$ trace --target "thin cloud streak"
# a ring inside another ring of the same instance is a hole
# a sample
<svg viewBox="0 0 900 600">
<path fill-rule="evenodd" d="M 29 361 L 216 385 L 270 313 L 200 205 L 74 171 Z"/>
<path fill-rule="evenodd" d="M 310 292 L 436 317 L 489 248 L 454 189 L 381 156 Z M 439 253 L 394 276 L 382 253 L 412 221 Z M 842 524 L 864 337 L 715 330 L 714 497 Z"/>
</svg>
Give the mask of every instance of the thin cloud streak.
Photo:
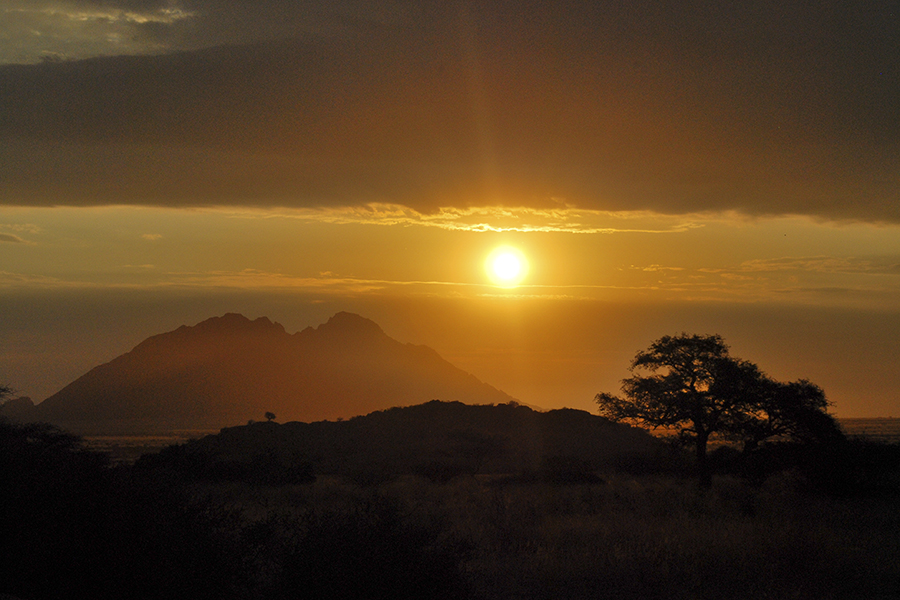
<svg viewBox="0 0 900 600">
<path fill-rule="evenodd" d="M 452 231 L 493 232 L 604 234 L 627 233 L 679 233 L 702 227 L 703 216 L 681 215 L 673 217 L 644 211 L 616 212 L 570 208 L 550 209 L 492 206 L 463 208 L 441 207 L 434 213 L 424 213 L 402 205 L 371 203 L 362 206 L 283 210 L 237 210 L 226 208 L 214 209 L 236 218 L 261 219 L 284 218 L 340 225 L 355 224 L 390 226 L 413 226 L 432 227 Z M 656 223 L 656 227 L 601 226 L 597 223 L 612 221 Z"/>
<path fill-rule="evenodd" d="M 889 287 L 866 285 L 817 287 L 801 283 L 785 287 L 782 282 L 757 279 L 738 281 L 723 276 L 719 282 L 678 279 L 628 284 L 564 284 L 558 285 L 524 284 L 514 288 L 504 288 L 481 282 L 370 279 L 338 276 L 302 277 L 253 269 L 239 271 L 165 272 L 153 281 L 131 282 L 118 280 L 114 282 L 73 280 L 0 272 L 0 289 L 41 289 L 154 290 L 174 289 L 197 290 L 293 291 L 304 295 L 339 297 L 368 296 L 393 296 L 416 297 L 537 299 L 550 300 L 589 300 L 635 297 L 663 300 L 723 302 L 729 304 L 777 302 L 866 306 L 897 309 L 894 298 L 900 290 L 900 286 Z M 131 269 L 152 270 L 154 265 L 128 265 Z"/>
<path fill-rule="evenodd" d="M 42 289 L 53 288 L 63 288 L 92 287 L 92 284 L 84 282 L 67 281 L 62 279 L 39 275 L 33 275 L 3 271 L 0 271 L 0 288 L 4 289 L 17 288 L 38 288 Z"/>
<path fill-rule="evenodd" d="M 738 267 L 731 269 L 713 269 L 707 268 L 697 269 L 701 272 L 715 274 L 760 273 L 786 271 L 794 271 L 828 273 L 856 273 L 867 274 L 900 275 L 900 257 L 884 257 L 877 259 L 867 259 L 852 257 L 816 256 L 812 257 L 787 257 L 767 259 L 756 259 L 743 262 Z"/>
<path fill-rule="evenodd" d="M 892 261 L 888 259 L 875 260 L 852 257 L 843 258 L 826 256 L 818 256 L 814 257 L 788 257 L 777 259 L 759 259 L 745 262 L 741 266 L 741 271 L 752 272 L 795 270 L 811 272 L 832 273 L 860 273 L 873 274 L 900 275 L 900 264 L 895 257 Z"/>
<path fill-rule="evenodd" d="M 15 233 L 6 233 L 0 231 L 0 242 L 30 244 L 35 243 L 19 234 L 35 235 L 43 232 L 42 228 L 36 225 L 29 223 L 0 223 L 0 230 L 7 230 Z"/>
</svg>

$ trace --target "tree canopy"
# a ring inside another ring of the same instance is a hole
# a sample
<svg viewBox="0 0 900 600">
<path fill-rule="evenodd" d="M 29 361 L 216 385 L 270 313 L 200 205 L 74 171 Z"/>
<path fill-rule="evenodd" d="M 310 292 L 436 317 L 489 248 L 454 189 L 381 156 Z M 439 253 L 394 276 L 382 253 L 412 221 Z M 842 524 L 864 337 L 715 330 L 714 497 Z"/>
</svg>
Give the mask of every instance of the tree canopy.
<svg viewBox="0 0 900 600">
<path fill-rule="evenodd" d="M 674 428 L 682 440 L 694 447 L 701 485 L 709 485 L 711 476 L 707 456 L 707 445 L 712 434 L 743 443 L 745 451 L 751 451 L 767 440 L 784 438 L 802 441 L 822 440 L 842 435 L 836 423 L 826 411 L 828 402 L 822 389 L 806 380 L 784 383 L 771 379 L 753 363 L 730 356 L 728 347 L 719 335 L 700 335 L 683 333 L 676 336 L 665 336 L 652 343 L 648 349 L 637 353 L 630 366 L 633 376 L 622 380 L 622 396 L 603 393 L 595 395 L 600 414 L 616 421 L 629 421 L 654 427 Z"/>
</svg>

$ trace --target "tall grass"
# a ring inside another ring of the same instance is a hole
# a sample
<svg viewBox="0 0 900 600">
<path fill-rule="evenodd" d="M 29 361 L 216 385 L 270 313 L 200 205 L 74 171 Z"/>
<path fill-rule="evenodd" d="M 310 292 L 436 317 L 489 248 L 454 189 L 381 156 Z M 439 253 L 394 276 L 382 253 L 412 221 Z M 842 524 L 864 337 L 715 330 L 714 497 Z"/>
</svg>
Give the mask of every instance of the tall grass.
<svg viewBox="0 0 900 600">
<path fill-rule="evenodd" d="M 798 490 L 789 476 L 773 480 L 763 487 L 752 487 L 737 479 L 719 478 L 711 490 L 699 490 L 692 481 L 660 476 L 611 476 L 602 484 L 554 485 L 540 482 L 518 483 L 463 476 L 441 485 L 416 477 L 401 478 L 374 488 L 357 486 L 334 479 L 323 479 L 307 487 L 273 488 L 255 494 L 233 487 L 231 501 L 250 509 L 246 514 L 314 514 L 346 524 L 347 515 L 361 515 L 359 506 L 389 505 L 397 528 L 386 537 L 401 544 L 414 531 L 420 552 L 441 557 L 445 571 L 453 557 L 460 578 L 455 589 L 459 597 L 478 599 L 709 599 L 778 598 L 900 598 L 900 516 L 894 508 L 896 498 L 837 498 L 810 495 Z M 352 551 L 360 550 L 358 543 L 348 544 Z M 260 498 L 268 496 L 265 509 Z"/>
<path fill-rule="evenodd" d="M 83 451 L 74 439 L 51 428 L 0 427 L 0 488 L 7 510 L 0 512 L 0 591 L 35 600 L 81 596 L 101 599 L 204 598 L 287 600 L 296 598 L 391 599 L 411 598 L 492 600 L 595 599 L 875 599 L 900 598 L 900 495 L 893 483 L 897 470 L 891 447 L 851 454 L 873 460 L 884 475 L 854 494 L 814 493 L 802 470 L 784 471 L 753 487 L 742 479 L 720 476 L 709 489 L 699 489 L 692 480 L 678 475 L 610 473 L 592 478 L 461 476 L 440 483 L 418 475 L 398 475 L 377 483 L 326 475 L 304 485 L 270 477 L 209 479 L 164 467 L 108 467 L 97 455 Z"/>
<path fill-rule="evenodd" d="M 634 479 L 614 478 L 604 485 L 549 486 L 542 484 L 494 486 L 461 481 L 442 488 L 393 490 L 399 498 L 417 498 L 418 509 L 440 512 L 451 525 L 451 534 L 467 540 L 475 552 L 464 566 L 473 588 L 481 598 L 830 598 L 889 597 L 900 592 L 900 518 L 887 500 L 843 500 L 799 495 L 784 480 L 759 490 L 734 480 L 719 480 L 713 490 L 701 491 L 689 482 L 655 477 Z"/>
</svg>

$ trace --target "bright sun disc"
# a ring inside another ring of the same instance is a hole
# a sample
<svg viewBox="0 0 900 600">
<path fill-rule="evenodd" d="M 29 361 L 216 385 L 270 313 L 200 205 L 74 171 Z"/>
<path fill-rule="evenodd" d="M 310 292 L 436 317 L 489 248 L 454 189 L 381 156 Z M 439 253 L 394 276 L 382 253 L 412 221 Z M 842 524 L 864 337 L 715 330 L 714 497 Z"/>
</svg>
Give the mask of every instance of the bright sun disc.
<svg viewBox="0 0 900 600">
<path fill-rule="evenodd" d="M 505 287 L 515 287 L 527 276 L 528 264 L 524 256 L 519 250 L 509 247 L 502 247 L 494 250 L 489 256 L 485 264 L 486 271 L 494 284 Z"/>
</svg>

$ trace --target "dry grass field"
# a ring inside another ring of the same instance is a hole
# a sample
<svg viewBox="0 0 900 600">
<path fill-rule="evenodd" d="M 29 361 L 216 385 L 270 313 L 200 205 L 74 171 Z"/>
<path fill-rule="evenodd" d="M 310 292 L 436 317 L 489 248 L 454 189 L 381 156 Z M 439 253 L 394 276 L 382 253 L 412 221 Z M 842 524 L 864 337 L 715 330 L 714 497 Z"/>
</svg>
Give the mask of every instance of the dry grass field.
<svg viewBox="0 0 900 600">
<path fill-rule="evenodd" d="M 77 440 L 52 430 L 8 426 L 0 427 L 0 488 L 11 507 L 0 519 L 0 592 L 34 600 L 62 600 L 69 597 L 216 600 L 362 599 L 581 600 L 722 600 L 752 598 L 884 600 L 900 597 L 900 514 L 896 509 L 900 485 L 897 446 L 854 442 L 826 459 L 778 471 L 759 482 L 720 472 L 709 489 L 698 487 L 695 478 L 678 473 L 608 469 L 578 480 L 547 479 L 528 475 L 458 475 L 443 481 L 410 472 L 366 479 L 324 473 L 302 483 L 275 483 L 254 471 L 203 470 L 196 460 L 187 471 L 162 455 L 111 468 L 96 453 L 80 451 Z M 251 466 L 274 469 L 274 463 L 251 456 Z M 851 485 L 821 486 L 836 477 Z"/>
<path fill-rule="evenodd" d="M 371 553 L 390 553 L 393 542 L 422 543 L 416 552 L 435 553 L 456 564 L 430 576 L 451 578 L 456 596 L 484 600 L 557 599 L 711 599 L 778 598 L 815 599 L 896 598 L 900 590 L 900 516 L 892 508 L 893 498 L 842 499 L 803 494 L 791 477 L 776 478 L 759 488 L 732 478 L 718 477 L 710 490 L 699 490 L 693 481 L 663 476 L 609 476 L 604 483 L 567 485 L 515 482 L 466 477 L 437 485 L 416 477 L 405 477 L 373 487 L 360 487 L 338 479 L 324 478 L 311 485 L 256 488 L 226 485 L 205 489 L 225 505 L 239 509 L 245 520 L 270 536 L 260 542 L 260 573 L 276 573 L 295 563 L 291 548 L 284 547 L 272 524 L 312 536 L 343 536 L 348 532 L 377 531 L 382 538 L 355 537 L 340 549 L 325 544 L 320 551 L 356 555 L 361 562 Z M 257 581 L 254 585 L 264 588 L 271 582 Z"/>
</svg>

